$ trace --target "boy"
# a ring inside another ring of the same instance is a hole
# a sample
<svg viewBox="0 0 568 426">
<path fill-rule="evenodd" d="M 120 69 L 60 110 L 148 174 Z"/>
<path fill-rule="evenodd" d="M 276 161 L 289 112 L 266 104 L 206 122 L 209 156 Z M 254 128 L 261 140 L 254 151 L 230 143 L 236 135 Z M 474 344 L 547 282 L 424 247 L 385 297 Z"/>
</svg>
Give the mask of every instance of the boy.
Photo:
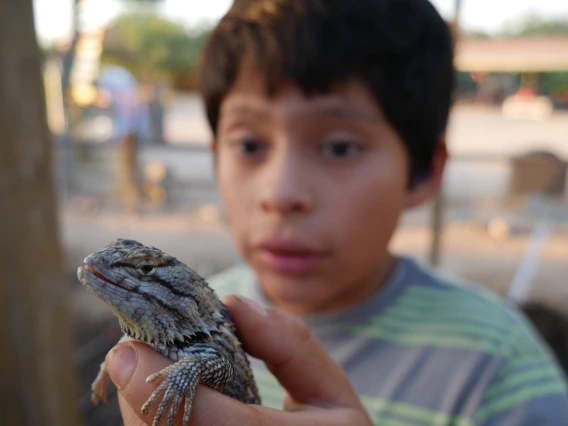
<svg viewBox="0 0 568 426">
<path fill-rule="evenodd" d="M 427 0 L 236 0 L 232 8 L 215 29 L 204 51 L 202 75 L 206 110 L 213 132 L 218 182 L 230 227 L 247 266 L 239 266 L 209 280 L 220 295 L 237 292 L 262 304 L 301 316 L 334 360 L 343 368 L 375 425 L 559 425 L 568 424 L 567 386 L 553 357 L 519 313 L 487 292 L 450 281 L 406 258 L 396 258 L 387 248 L 402 211 L 425 202 L 438 188 L 446 160 L 444 137 L 453 91 L 452 41 L 448 27 Z M 285 392 L 261 362 L 253 363 L 264 405 L 282 408 Z"/>
</svg>

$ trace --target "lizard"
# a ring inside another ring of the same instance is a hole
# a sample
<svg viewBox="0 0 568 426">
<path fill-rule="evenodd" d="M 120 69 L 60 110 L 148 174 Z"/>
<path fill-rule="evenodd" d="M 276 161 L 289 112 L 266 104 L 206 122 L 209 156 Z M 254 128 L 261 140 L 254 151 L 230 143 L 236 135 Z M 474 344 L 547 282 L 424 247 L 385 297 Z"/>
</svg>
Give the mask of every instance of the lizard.
<svg viewBox="0 0 568 426">
<path fill-rule="evenodd" d="M 133 340 L 143 342 L 175 363 L 146 378 L 148 383 L 164 379 L 141 408 L 142 413 L 147 414 L 163 392 L 163 397 L 157 409 L 152 426 L 157 426 L 167 413 L 167 426 L 172 426 L 184 398 L 183 425 L 188 425 L 192 403 L 198 384 L 204 384 L 228 396 L 247 404 L 261 404 L 260 398 L 247 355 L 242 346 L 228 310 L 205 280 L 189 267 L 177 259 L 152 246 L 146 246 L 135 240 L 121 238 L 84 258 L 84 265 L 78 268 L 77 275 L 83 286 L 107 304 L 118 319 L 123 335 L 120 341 Z M 92 399 L 95 405 L 107 401 L 107 386 L 109 377 L 103 361 L 92 387 Z"/>
</svg>

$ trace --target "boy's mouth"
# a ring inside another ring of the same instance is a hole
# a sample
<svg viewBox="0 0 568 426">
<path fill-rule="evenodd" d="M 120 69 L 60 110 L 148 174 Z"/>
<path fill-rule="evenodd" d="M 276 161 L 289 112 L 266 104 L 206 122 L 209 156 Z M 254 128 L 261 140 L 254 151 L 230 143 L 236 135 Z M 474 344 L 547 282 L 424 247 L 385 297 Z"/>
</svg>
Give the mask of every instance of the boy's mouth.
<svg viewBox="0 0 568 426">
<path fill-rule="evenodd" d="M 261 261 L 269 268 L 279 273 L 296 274 L 306 273 L 316 268 L 323 258 L 323 252 L 303 243 L 289 240 L 267 240 L 259 245 L 261 256 Z"/>
</svg>

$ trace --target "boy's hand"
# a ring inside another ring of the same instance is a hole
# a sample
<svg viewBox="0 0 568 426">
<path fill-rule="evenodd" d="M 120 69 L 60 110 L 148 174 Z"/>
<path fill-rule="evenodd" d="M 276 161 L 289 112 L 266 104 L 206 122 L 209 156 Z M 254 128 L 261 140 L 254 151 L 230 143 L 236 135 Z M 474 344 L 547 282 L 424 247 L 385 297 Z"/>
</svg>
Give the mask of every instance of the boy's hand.
<svg viewBox="0 0 568 426">
<path fill-rule="evenodd" d="M 193 402 L 190 425 L 315 425 L 372 425 L 370 420 L 343 370 L 330 358 L 320 343 L 301 320 L 294 316 L 271 309 L 265 309 L 253 302 L 237 296 L 230 296 L 225 301 L 230 310 L 244 345 L 252 356 L 262 359 L 289 393 L 283 411 L 252 405 L 246 405 L 201 385 Z M 128 342 L 119 345 L 108 354 L 106 363 L 110 376 L 119 389 L 119 400 L 125 426 L 152 425 L 154 410 L 143 416 L 140 409 L 157 385 L 144 382 L 148 376 L 173 363 L 142 343 Z M 181 425 L 181 415 L 175 423 Z"/>
</svg>

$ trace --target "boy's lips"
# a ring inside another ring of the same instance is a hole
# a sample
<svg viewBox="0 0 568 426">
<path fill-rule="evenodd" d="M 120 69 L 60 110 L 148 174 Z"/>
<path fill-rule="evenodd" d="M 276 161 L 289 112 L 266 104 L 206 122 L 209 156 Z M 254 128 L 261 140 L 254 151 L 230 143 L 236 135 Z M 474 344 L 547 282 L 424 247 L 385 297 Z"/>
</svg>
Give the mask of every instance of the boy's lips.
<svg viewBox="0 0 568 426">
<path fill-rule="evenodd" d="M 290 240 L 273 239 L 267 240 L 258 245 L 261 261 L 271 269 L 281 273 L 305 273 L 315 268 L 323 259 L 325 255 L 323 251 L 303 242 Z"/>
</svg>

